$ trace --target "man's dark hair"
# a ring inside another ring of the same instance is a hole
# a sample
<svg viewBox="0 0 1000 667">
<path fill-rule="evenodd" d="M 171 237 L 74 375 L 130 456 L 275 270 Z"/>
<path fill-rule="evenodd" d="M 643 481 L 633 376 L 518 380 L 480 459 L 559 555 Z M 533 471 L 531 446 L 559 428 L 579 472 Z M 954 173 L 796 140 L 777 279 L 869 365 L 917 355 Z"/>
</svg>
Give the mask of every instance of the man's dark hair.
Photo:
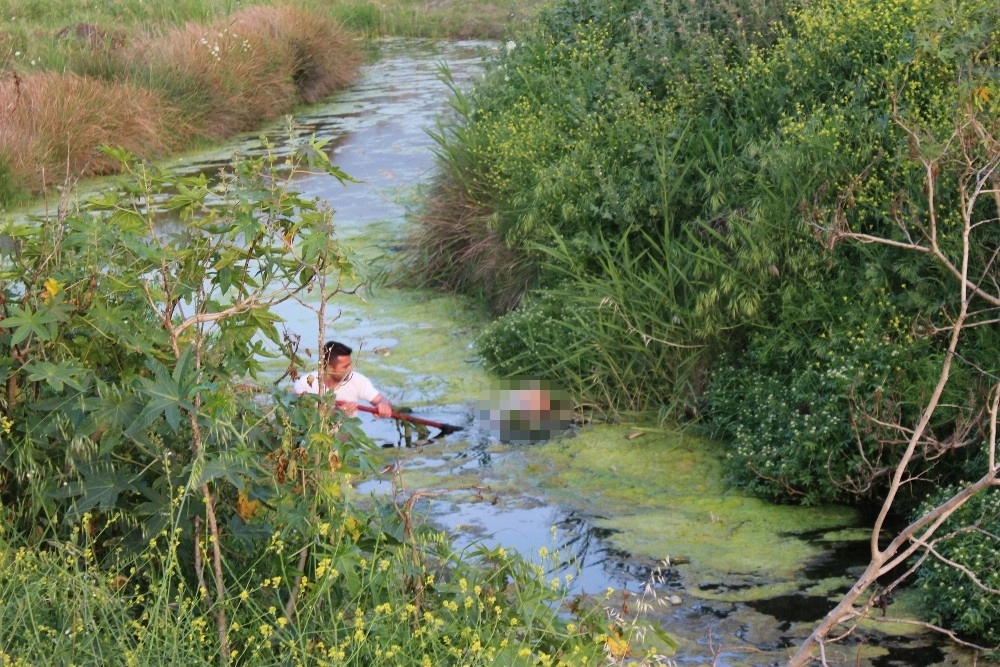
<svg viewBox="0 0 1000 667">
<path fill-rule="evenodd" d="M 323 356 L 323 364 L 326 365 L 331 364 L 337 357 L 346 356 L 350 356 L 352 353 L 352 349 L 342 343 L 335 341 L 329 341 L 324 345 Z"/>
</svg>

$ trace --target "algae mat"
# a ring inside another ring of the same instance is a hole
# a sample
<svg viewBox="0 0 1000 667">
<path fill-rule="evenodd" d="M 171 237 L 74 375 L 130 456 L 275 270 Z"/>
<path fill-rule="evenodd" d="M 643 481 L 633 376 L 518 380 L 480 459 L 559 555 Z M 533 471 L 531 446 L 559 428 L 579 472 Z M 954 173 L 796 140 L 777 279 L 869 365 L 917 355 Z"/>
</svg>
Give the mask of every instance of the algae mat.
<svg viewBox="0 0 1000 667">
<path fill-rule="evenodd" d="M 692 580 L 703 581 L 720 573 L 767 579 L 772 584 L 793 580 L 806 561 L 820 555 L 823 549 L 798 536 L 821 530 L 839 531 L 859 524 L 855 511 L 842 507 L 807 508 L 772 505 L 727 488 L 722 475 L 720 447 L 709 440 L 682 434 L 647 432 L 636 438 L 634 427 L 592 426 L 581 429 L 575 436 L 523 451 L 528 478 L 557 502 L 572 505 L 593 514 L 595 524 L 613 531 L 610 540 L 625 552 L 650 559 L 682 561 Z"/>
<path fill-rule="evenodd" d="M 381 456 L 399 469 L 396 478 L 362 485 L 361 493 L 398 491 L 427 494 L 419 506 L 433 522 L 462 544 L 483 541 L 515 548 L 530 559 L 547 550 L 560 550 L 566 566 L 583 568 L 574 583 L 576 595 L 599 595 L 614 585 L 617 604 L 636 608 L 655 598 L 659 603 L 645 612 L 646 620 L 668 633 L 679 645 L 669 664 L 708 664 L 733 667 L 783 664 L 797 645 L 853 581 L 852 576 L 865 560 L 868 534 L 855 510 L 843 507 L 806 508 L 774 505 L 743 495 L 725 484 L 721 463 L 724 453 L 719 443 L 683 433 L 668 433 L 631 426 L 586 425 L 541 445 L 511 445 L 498 442 L 484 430 L 471 425 L 469 431 L 423 447 L 383 449 Z M 971 665 L 967 655 L 910 626 L 884 624 L 878 619 L 864 625 L 846 644 L 827 648 L 830 665 Z M 896 616 L 914 617 L 905 597 L 890 607 Z M 647 584 L 659 565 L 661 576 L 652 589 Z M 632 645 L 637 655 L 646 647 L 638 640 Z"/>
</svg>

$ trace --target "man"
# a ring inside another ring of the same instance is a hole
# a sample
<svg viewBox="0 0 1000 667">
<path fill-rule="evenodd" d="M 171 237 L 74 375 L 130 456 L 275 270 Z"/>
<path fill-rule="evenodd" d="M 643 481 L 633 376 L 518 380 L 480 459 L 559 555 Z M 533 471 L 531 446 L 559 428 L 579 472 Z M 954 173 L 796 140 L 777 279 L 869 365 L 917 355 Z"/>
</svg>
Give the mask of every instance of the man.
<svg viewBox="0 0 1000 667">
<path fill-rule="evenodd" d="M 363 400 L 371 404 L 379 417 L 390 417 L 393 411 L 391 403 L 381 395 L 366 376 L 352 369 L 352 349 L 340 342 L 330 341 L 324 345 L 319 371 L 302 376 L 294 383 L 293 392 L 296 397 L 308 393 L 319 394 L 321 381 L 327 392 L 334 392 L 338 406 L 349 415 L 356 414 L 359 400 Z"/>
</svg>

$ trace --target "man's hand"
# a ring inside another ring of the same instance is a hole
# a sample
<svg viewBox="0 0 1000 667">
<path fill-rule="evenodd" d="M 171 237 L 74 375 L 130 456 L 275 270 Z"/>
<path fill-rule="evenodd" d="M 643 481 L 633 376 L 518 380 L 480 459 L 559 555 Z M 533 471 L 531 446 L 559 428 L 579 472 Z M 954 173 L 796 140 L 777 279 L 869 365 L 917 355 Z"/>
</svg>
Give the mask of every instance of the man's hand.
<svg viewBox="0 0 1000 667">
<path fill-rule="evenodd" d="M 383 398 L 380 398 L 377 403 L 373 404 L 376 410 L 377 416 L 383 418 L 387 418 L 391 416 L 392 412 L 392 406 L 389 401 Z"/>
<path fill-rule="evenodd" d="M 353 417 L 357 415 L 358 409 L 358 403 L 354 402 L 345 402 L 337 401 L 337 406 L 348 416 Z"/>
</svg>

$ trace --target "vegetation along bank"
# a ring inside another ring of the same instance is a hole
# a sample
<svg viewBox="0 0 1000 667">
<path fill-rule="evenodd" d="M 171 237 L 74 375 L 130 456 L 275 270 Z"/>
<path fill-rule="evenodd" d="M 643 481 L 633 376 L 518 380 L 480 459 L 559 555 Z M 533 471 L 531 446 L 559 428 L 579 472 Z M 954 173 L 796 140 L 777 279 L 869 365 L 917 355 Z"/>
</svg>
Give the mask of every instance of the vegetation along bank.
<svg viewBox="0 0 1000 667">
<path fill-rule="evenodd" d="M 546 377 L 572 391 L 583 405 L 611 416 L 641 414 L 706 430 L 723 442 L 731 483 L 776 502 L 858 504 L 875 512 L 872 563 L 843 612 L 864 611 L 876 603 L 874 579 L 920 587 L 926 618 L 985 648 L 1000 646 L 1000 581 L 996 430 L 1000 343 L 997 257 L 999 197 L 1000 13 L 996 0 L 947 3 L 934 0 L 822 0 L 818 2 L 565 0 L 547 9 L 492 62 L 482 83 L 453 95 L 454 118 L 437 127 L 441 173 L 411 246 L 412 275 L 427 284 L 479 295 L 499 316 L 479 339 L 481 353 L 500 374 Z M 885 528 L 892 516 L 914 522 L 898 534 Z"/>
<path fill-rule="evenodd" d="M 65 0 L 43 3 L 30 0 L 1 0 L 0 5 L 0 209 L 75 183 L 79 178 L 115 171 L 117 162 L 96 150 L 102 144 L 120 146 L 145 159 L 155 159 L 252 129 L 303 104 L 314 103 L 351 82 L 362 59 L 365 40 L 386 35 L 499 38 L 512 22 L 528 15 L 535 2 L 492 1 L 423 3 L 412 0 L 322 2 L 318 0 L 227 2 L 223 0 L 161 3 L 126 0 L 104 3 L 82 3 Z"/>
<path fill-rule="evenodd" d="M 4 2 L 1 47 L 4 61 L 4 142 L 27 142 L 5 152 L 5 197 L 104 170 L 123 172 L 120 184 L 48 218 L 0 217 L 0 625 L 0 664 L 136 665 L 319 664 L 358 665 L 531 664 L 595 665 L 608 657 L 623 661 L 636 631 L 630 617 L 608 621 L 608 600 L 576 601 L 572 613 L 560 613 L 569 581 L 547 578 L 549 563 L 535 564 L 501 548 L 454 548 L 445 535 L 419 525 L 412 502 L 360 509 L 349 500 L 350 483 L 375 470 L 357 423 L 344 423 L 330 396 L 291 401 L 279 390 L 273 402 L 260 401 L 241 384 L 261 372 L 260 359 L 302 368 L 308 355 L 279 335 L 273 312 L 284 301 L 306 292 L 323 304 L 356 273 L 336 238 L 331 207 L 298 195 L 283 179 L 321 171 L 346 180 L 318 145 L 301 141 L 281 154 L 242 159 L 214 178 L 174 176 L 130 155 L 149 158 L 182 145 L 153 141 L 159 131 L 207 141 L 252 124 L 258 103 L 274 112 L 323 93 L 309 82 L 332 80 L 305 67 L 300 46 L 311 59 L 340 53 L 330 67 L 341 86 L 358 60 L 356 45 L 318 42 L 344 33 L 298 6 L 245 6 L 217 23 L 212 2 L 136 3 Z M 164 233 L 148 202 L 160 201 L 185 223 L 183 233 Z M 56 155 L 54 165 L 14 174 L 21 150 Z M 44 120 L 59 127 L 35 141 L 10 131 L 15 115 L 28 131 Z M 100 26 L 71 31 L 39 65 L 36 50 L 65 26 Z M 63 66 L 41 72 L 65 47 L 65 58 L 110 75 L 106 79 Z M 125 144 L 128 150 L 67 142 L 86 130 L 94 143 Z M 386 17 L 376 5 L 337 5 Z M 58 30 L 33 21 L 58 20 Z"/>
</svg>

